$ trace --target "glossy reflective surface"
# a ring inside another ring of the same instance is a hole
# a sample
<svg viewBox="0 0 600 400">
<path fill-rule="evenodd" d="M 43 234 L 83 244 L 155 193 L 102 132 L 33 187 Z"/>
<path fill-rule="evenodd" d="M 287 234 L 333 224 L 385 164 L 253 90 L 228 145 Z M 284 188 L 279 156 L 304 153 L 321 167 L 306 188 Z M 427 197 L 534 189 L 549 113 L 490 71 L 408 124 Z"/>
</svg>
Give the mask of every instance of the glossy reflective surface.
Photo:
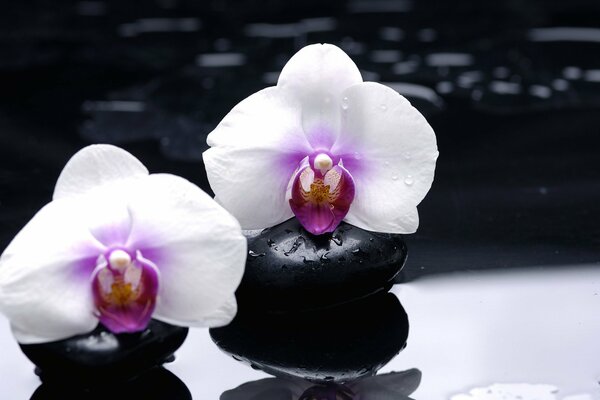
<svg viewBox="0 0 600 400">
<path fill-rule="evenodd" d="M 460 2 L 370 0 L 282 2 L 157 0 L 135 7 L 118 1 L 83 1 L 67 4 L 42 1 L 5 5 L 0 16 L 0 243 L 3 247 L 49 198 L 61 167 L 77 149 L 93 141 L 122 144 L 155 172 L 171 172 L 184 176 L 208 190 L 201 160 L 206 135 L 233 105 L 255 91 L 276 82 L 278 72 L 292 54 L 304 44 L 327 41 L 343 47 L 358 64 L 365 79 L 385 82 L 408 97 L 428 118 L 437 133 L 440 155 L 433 190 L 420 206 L 421 225 L 418 233 L 406 238 L 410 256 L 394 290 L 406 312 L 411 326 L 406 349 L 379 371 L 419 371 L 419 384 L 414 376 L 396 398 L 478 400 L 504 393 L 504 399 L 599 399 L 600 269 L 600 133 L 600 32 L 597 26 L 600 8 L 596 1 Z M 215 399 L 246 384 L 270 377 L 220 353 L 205 330 L 192 330 L 174 363 L 167 366 L 197 399 Z M 0 318 L 0 398 L 29 399 L 40 384 L 28 360 L 19 351 L 5 320 Z M 270 385 L 271 396 L 308 396 L 330 389 L 303 385 L 296 391 Z M 492 386 L 497 383 L 528 385 Z"/>
</svg>

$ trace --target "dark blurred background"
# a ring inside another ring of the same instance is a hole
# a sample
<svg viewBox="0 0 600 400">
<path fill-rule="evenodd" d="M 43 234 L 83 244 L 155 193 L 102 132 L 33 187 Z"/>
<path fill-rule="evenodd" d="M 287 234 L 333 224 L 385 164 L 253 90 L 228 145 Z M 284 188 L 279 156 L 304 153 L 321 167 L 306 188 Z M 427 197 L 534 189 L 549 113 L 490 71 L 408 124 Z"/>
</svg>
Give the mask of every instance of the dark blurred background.
<svg viewBox="0 0 600 400">
<path fill-rule="evenodd" d="M 302 46 L 320 41 L 339 45 L 357 62 L 365 80 L 381 81 L 403 93 L 429 120 L 437 133 L 440 155 L 433 189 L 420 206 L 421 228 L 408 238 L 409 258 L 403 279 L 414 279 L 424 274 L 486 268 L 538 267 L 600 263 L 600 3 L 596 0 L 545 1 L 438 1 L 422 0 L 274 1 L 191 1 L 177 0 L 133 1 L 95 0 L 73 1 L 41 0 L 3 3 L 0 17 L 0 247 L 4 248 L 16 233 L 51 196 L 55 180 L 70 155 L 87 144 L 100 142 L 121 145 L 142 160 L 152 172 L 172 172 L 183 176 L 210 192 L 201 158 L 207 134 L 236 103 L 261 88 L 275 84 L 281 67 Z"/>
</svg>

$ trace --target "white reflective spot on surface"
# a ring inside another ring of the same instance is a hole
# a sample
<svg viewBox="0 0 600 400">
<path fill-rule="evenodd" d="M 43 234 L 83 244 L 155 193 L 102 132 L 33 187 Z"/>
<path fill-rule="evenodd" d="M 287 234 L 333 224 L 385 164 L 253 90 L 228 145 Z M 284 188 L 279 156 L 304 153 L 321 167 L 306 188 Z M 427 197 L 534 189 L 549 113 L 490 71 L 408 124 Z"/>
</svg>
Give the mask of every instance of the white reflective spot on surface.
<svg viewBox="0 0 600 400">
<path fill-rule="evenodd" d="M 227 67 L 240 66 L 245 64 L 246 58 L 244 54 L 240 53 L 209 53 L 207 54 L 201 54 L 196 57 L 196 65 L 203 67 Z"/>
<path fill-rule="evenodd" d="M 591 42 L 600 42 L 600 28 L 574 27 L 552 27 L 550 28 L 541 28 L 531 29 L 528 33 L 529 40 L 537 42 L 570 41 Z"/>
<path fill-rule="evenodd" d="M 533 96 L 541 98 L 548 98 L 552 95 L 552 91 L 549 87 L 541 85 L 533 85 L 529 87 L 529 93 Z"/>
<path fill-rule="evenodd" d="M 502 81 L 491 81 L 489 87 L 492 92 L 499 94 L 517 94 L 521 93 L 521 85 L 517 83 Z"/>
<path fill-rule="evenodd" d="M 373 50 L 370 55 L 371 61 L 378 63 L 394 63 L 400 61 L 402 54 L 399 50 Z"/>
<path fill-rule="evenodd" d="M 83 111 L 88 112 L 141 112 L 145 111 L 146 107 L 145 102 L 135 101 L 116 101 L 85 101 L 82 106 Z"/>
<path fill-rule="evenodd" d="M 569 67 L 565 67 L 563 70 L 563 76 L 567 79 L 574 80 L 579 79 L 581 78 L 583 73 L 580 67 L 570 66 Z"/>
<path fill-rule="evenodd" d="M 600 82 L 600 69 L 591 69 L 585 71 L 583 77 L 584 80 L 590 82 Z"/>
<path fill-rule="evenodd" d="M 146 33 L 173 32 L 193 32 L 198 31 L 201 27 L 201 21 L 196 18 L 142 18 L 130 23 L 121 24 L 118 28 L 118 34 L 124 37 L 131 37 Z"/>
<path fill-rule="evenodd" d="M 382 27 L 380 30 L 380 37 L 384 40 L 398 42 L 403 40 L 405 35 L 403 30 L 399 28 L 395 27 Z"/>
<path fill-rule="evenodd" d="M 348 5 L 348 11 L 352 13 L 378 13 L 401 12 L 406 12 L 411 10 L 413 5 L 411 1 L 405 0 L 351 0 Z"/>
<path fill-rule="evenodd" d="M 474 63 L 474 59 L 471 54 L 463 53 L 452 53 L 448 52 L 446 53 L 433 53 L 426 56 L 425 61 L 427 65 L 437 67 L 445 66 L 450 67 L 460 67 L 469 66 Z"/>
</svg>

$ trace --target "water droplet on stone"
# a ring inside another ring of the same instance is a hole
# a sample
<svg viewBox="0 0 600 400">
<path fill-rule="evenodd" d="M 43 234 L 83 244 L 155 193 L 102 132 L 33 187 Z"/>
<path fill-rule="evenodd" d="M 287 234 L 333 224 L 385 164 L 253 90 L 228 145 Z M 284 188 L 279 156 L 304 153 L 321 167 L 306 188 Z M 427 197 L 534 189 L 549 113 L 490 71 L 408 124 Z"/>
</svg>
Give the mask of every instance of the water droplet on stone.
<svg viewBox="0 0 600 400">
<path fill-rule="evenodd" d="M 332 236 L 331 241 L 333 241 L 336 245 L 340 246 L 344 243 L 343 242 L 342 238 L 340 234 L 336 234 L 335 236 Z"/>
</svg>

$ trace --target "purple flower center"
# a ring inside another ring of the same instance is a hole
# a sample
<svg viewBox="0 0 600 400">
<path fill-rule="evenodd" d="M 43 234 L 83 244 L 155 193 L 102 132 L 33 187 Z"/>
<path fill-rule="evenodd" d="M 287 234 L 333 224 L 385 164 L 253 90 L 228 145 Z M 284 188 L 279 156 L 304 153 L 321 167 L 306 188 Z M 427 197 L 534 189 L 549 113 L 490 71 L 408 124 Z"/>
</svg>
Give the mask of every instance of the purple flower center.
<svg viewBox="0 0 600 400">
<path fill-rule="evenodd" d="M 307 231 L 317 235 L 334 231 L 348 212 L 355 195 L 355 188 L 353 179 L 349 172 L 343 167 L 342 159 L 334 167 L 332 158 L 327 153 L 320 153 L 312 157 L 308 157 L 303 160 L 293 178 L 291 194 L 290 206 L 297 218 Z"/>
<path fill-rule="evenodd" d="M 146 328 L 150 320 L 156 305 L 159 283 L 159 273 L 157 268 L 151 261 L 144 258 L 139 250 L 135 251 L 122 248 L 114 248 L 99 257 L 96 267 L 92 275 L 92 290 L 97 316 L 102 324 L 113 333 L 128 333 L 140 331 Z"/>
</svg>

